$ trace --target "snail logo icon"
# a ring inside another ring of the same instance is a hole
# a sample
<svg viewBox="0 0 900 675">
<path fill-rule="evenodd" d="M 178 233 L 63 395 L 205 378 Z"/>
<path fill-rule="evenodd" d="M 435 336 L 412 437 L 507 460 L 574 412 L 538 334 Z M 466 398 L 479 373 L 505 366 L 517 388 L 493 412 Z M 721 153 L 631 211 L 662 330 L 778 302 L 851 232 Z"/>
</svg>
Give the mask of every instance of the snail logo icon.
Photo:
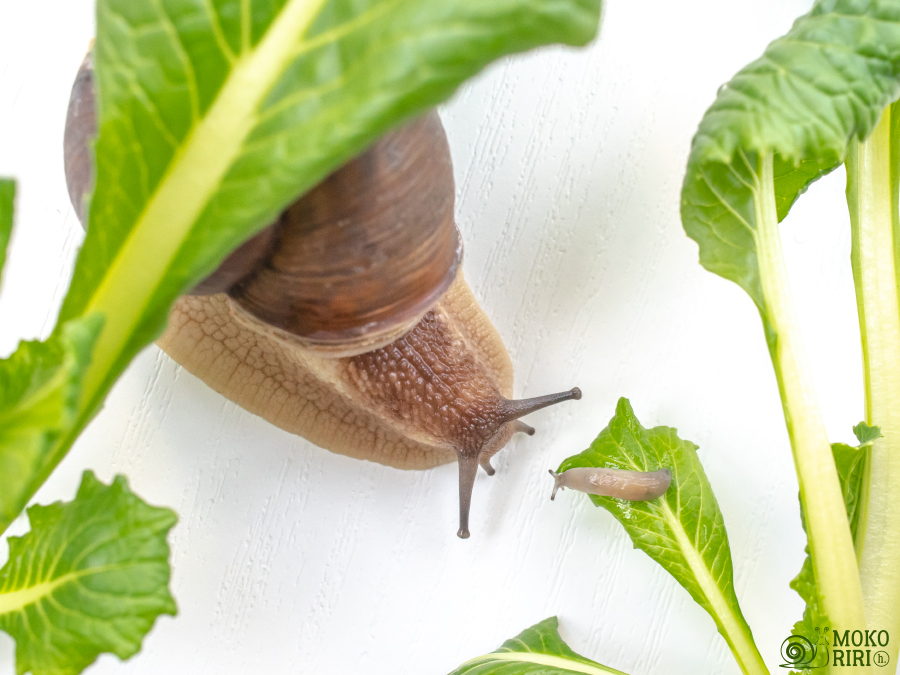
<svg viewBox="0 0 900 675">
<path fill-rule="evenodd" d="M 824 629 L 815 628 L 817 640 L 815 644 L 805 636 L 791 634 L 781 645 L 781 657 L 784 662 L 779 666 L 783 668 L 794 668 L 802 670 L 827 667 L 830 659 L 828 639 L 829 630 L 826 626 Z"/>
</svg>

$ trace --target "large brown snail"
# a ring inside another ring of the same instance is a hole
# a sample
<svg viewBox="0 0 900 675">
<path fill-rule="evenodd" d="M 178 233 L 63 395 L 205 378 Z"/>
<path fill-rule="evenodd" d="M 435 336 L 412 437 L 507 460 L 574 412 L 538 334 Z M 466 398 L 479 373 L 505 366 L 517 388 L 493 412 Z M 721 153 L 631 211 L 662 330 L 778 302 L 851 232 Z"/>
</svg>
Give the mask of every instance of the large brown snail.
<svg viewBox="0 0 900 675">
<path fill-rule="evenodd" d="M 219 392 L 251 412 L 328 450 L 400 468 L 422 469 L 459 460 L 460 522 L 458 537 L 467 538 L 471 494 L 478 466 L 493 476 L 490 459 L 516 432 L 535 433 L 518 419 L 543 407 L 582 396 L 579 389 L 526 400 L 512 400 L 513 368 L 501 338 L 477 304 L 460 271 L 462 245 L 454 220 L 454 186 L 449 147 L 437 112 L 431 112 L 391 132 L 287 208 L 279 220 L 242 245 L 216 271 L 174 305 L 167 330 L 157 343 L 177 362 Z M 97 130 L 92 64 L 89 53 L 77 74 L 70 99 L 64 143 L 67 184 L 75 210 L 84 221 L 83 198 L 94 180 L 89 146 Z"/>
</svg>

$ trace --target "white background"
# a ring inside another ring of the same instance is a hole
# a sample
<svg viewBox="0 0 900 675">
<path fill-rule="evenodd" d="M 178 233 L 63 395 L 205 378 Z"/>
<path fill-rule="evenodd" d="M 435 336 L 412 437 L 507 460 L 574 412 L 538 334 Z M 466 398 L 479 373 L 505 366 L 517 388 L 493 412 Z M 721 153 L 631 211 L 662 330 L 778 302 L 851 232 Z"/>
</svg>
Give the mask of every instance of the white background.
<svg viewBox="0 0 900 675">
<path fill-rule="evenodd" d="M 585 50 L 549 49 L 499 62 L 466 86 L 442 111 L 456 165 L 458 221 L 466 244 L 465 274 L 509 348 L 517 372 L 516 395 L 532 396 L 579 385 L 585 398 L 529 417 L 539 434 L 515 439 L 496 459 L 497 476 L 478 475 L 470 540 L 457 540 L 457 466 L 409 473 L 331 454 L 266 424 L 215 393 L 152 346 L 141 354 L 111 393 L 106 406 L 37 496 L 39 502 L 71 498 L 85 467 L 107 480 L 122 472 L 145 500 L 177 509 L 181 520 L 170 537 L 179 617 L 159 619 L 138 656 L 125 663 L 104 655 L 91 674 L 257 673 L 442 675 L 550 615 L 559 615 L 562 635 L 577 652 L 634 675 L 738 673 L 712 621 L 687 593 L 631 543 L 611 516 L 571 491 L 550 503 L 547 469 L 586 447 L 610 419 L 618 396 L 628 396 L 644 426 L 667 424 L 698 444 L 729 530 L 738 597 L 768 666 L 777 672 L 779 646 L 803 607 L 787 584 L 800 568 L 805 540 L 798 520 L 797 485 L 776 387 L 757 312 L 739 287 L 703 271 L 679 221 L 679 195 L 690 139 L 717 89 L 810 7 L 809 0 L 688 0 L 684 2 L 609 0 L 599 41 Z M 0 301 L 0 354 L 10 353 L 19 339 L 46 335 L 51 329 L 82 235 L 64 186 L 61 137 L 70 84 L 94 28 L 90 0 L 0 2 L 0 174 L 19 179 L 18 218 Z M 863 414 L 859 342 L 850 269 L 843 172 L 838 170 L 803 196 L 782 228 L 793 288 L 831 439 L 846 441 Z M 14 673 L 13 641 L 0 634 L 0 675 Z"/>
</svg>

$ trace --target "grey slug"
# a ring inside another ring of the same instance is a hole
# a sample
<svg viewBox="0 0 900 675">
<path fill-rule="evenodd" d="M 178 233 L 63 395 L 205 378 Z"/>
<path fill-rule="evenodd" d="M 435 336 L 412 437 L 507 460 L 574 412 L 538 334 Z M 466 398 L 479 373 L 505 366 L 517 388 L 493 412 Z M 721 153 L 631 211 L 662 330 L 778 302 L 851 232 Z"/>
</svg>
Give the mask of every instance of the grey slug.
<svg viewBox="0 0 900 675">
<path fill-rule="evenodd" d="M 614 497 L 631 501 L 647 501 L 658 498 L 666 492 L 671 483 L 671 472 L 669 467 L 650 472 L 633 471 L 607 468 L 581 467 L 571 469 L 559 474 L 552 470 L 548 471 L 555 480 L 551 500 L 555 499 L 557 491 L 562 488 L 574 489 L 589 494 Z"/>
</svg>

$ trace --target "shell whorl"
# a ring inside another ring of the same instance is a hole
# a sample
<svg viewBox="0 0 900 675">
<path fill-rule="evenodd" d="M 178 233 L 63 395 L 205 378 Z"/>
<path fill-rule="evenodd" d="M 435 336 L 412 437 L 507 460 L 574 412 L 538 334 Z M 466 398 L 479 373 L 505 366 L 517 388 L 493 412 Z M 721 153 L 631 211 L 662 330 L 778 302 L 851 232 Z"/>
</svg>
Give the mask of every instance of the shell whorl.
<svg viewBox="0 0 900 675">
<path fill-rule="evenodd" d="M 461 240 L 454 221 L 454 183 L 449 148 L 438 114 L 433 111 L 387 134 L 359 156 L 340 168 L 287 209 L 276 228 L 274 253 L 263 265 L 227 292 L 237 305 L 288 338 L 292 336 L 308 347 L 343 356 L 362 353 L 389 343 L 412 328 L 446 291 L 454 279 L 462 257 Z"/>
</svg>

